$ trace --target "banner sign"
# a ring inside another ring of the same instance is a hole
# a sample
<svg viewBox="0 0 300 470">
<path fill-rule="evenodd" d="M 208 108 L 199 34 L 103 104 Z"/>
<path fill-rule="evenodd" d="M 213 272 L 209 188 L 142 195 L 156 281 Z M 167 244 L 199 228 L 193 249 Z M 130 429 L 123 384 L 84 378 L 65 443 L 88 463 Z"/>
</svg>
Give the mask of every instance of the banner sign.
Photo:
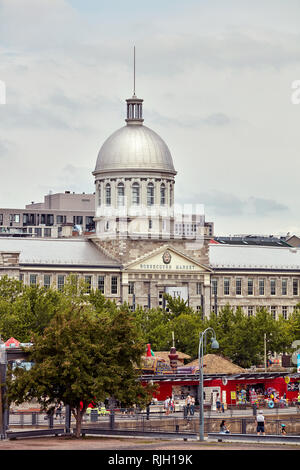
<svg viewBox="0 0 300 470">
<path fill-rule="evenodd" d="M 300 383 L 291 382 L 287 384 L 287 390 L 290 391 L 300 391 Z"/>
<path fill-rule="evenodd" d="M 185 301 L 189 300 L 188 299 L 188 287 L 186 286 L 182 287 L 166 287 L 165 290 L 166 294 L 167 294 L 171 295 L 174 299 L 179 297 Z"/>
</svg>

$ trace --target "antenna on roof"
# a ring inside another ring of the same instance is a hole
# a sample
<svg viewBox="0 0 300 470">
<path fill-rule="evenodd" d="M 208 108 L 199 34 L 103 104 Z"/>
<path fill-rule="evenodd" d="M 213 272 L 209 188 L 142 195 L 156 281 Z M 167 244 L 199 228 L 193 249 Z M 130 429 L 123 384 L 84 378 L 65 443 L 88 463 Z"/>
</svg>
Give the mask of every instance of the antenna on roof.
<svg viewBox="0 0 300 470">
<path fill-rule="evenodd" d="M 135 59 L 135 45 L 134 48 L 134 84 L 133 95 L 135 98 L 135 82 L 136 76 L 135 78 L 136 74 L 136 70 Z"/>
</svg>

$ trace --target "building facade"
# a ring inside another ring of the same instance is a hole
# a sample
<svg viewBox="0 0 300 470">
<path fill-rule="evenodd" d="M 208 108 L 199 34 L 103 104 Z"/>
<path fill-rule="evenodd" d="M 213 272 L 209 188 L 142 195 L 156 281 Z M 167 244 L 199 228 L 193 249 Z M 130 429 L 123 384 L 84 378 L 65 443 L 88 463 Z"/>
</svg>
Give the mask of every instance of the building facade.
<svg viewBox="0 0 300 470">
<path fill-rule="evenodd" d="M 65 191 L 65 193 L 48 194 L 44 198 L 44 202 L 40 203 L 31 202 L 22 209 L 14 208 L 0 208 L 0 236 L 21 236 L 50 238 L 67 237 L 71 237 L 74 231 L 87 232 L 94 230 L 95 226 L 94 219 L 95 194 L 78 194 Z"/>
</svg>

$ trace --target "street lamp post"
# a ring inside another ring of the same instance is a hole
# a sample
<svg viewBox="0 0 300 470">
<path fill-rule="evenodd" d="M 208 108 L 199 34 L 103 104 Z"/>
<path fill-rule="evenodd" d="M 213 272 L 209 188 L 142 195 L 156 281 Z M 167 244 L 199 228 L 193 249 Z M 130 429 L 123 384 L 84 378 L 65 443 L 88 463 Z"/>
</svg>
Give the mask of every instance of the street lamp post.
<svg viewBox="0 0 300 470">
<path fill-rule="evenodd" d="M 199 344 L 198 359 L 199 357 L 199 388 L 198 399 L 200 407 L 199 410 L 199 440 L 204 442 L 204 403 L 203 382 L 203 341 L 209 331 L 213 332 L 213 336 L 211 339 L 211 347 L 214 349 L 218 349 L 219 345 L 216 339 L 216 335 L 214 329 L 209 327 L 205 331 L 200 333 Z"/>
</svg>

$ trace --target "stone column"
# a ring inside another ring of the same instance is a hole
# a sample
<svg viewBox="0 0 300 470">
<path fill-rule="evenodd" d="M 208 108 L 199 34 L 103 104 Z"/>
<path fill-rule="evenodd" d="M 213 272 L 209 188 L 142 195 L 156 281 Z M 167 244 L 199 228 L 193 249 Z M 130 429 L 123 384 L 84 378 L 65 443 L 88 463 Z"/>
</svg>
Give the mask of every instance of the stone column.
<svg viewBox="0 0 300 470">
<path fill-rule="evenodd" d="M 211 290 L 210 279 L 210 274 L 205 274 L 204 277 L 203 291 L 204 301 L 204 312 L 203 312 L 205 317 L 209 318 L 211 311 L 211 301 L 210 303 L 211 298 L 210 294 Z"/>
<path fill-rule="evenodd" d="M 122 273 L 120 280 L 120 286 L 121 302 L 124 303 L 124 302 L 128 303 L 128 274 L 126 273 Z"/>
<path fill-rule="evenodd" d="M 150 306 L 151 308 L 155 308 L 158 307 L 158 290 L 156 285 L 156 281 L 151 281 L 150 284 L 150 291 L 149 289 L 150 295 L 150 301 L 151 305 Z"/>
</svg>

